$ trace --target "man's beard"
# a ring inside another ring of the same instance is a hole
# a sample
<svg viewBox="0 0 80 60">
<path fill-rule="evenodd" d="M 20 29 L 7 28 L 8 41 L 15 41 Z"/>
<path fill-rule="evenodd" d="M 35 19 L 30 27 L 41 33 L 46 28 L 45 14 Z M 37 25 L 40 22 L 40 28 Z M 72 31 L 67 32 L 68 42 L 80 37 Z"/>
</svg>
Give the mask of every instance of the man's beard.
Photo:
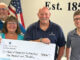
<svg viewBox="0 0 80 60">
<path fill-rule="evenodd" d="M 42 25 L 46 25 L 50 22 L 46 21 L 48 22 L 41 22 Z"/>
<path fill-rule="evenodd" d="M 47 20 L 47 18 L 41 18 L 41 20 Z"/>
</svg>

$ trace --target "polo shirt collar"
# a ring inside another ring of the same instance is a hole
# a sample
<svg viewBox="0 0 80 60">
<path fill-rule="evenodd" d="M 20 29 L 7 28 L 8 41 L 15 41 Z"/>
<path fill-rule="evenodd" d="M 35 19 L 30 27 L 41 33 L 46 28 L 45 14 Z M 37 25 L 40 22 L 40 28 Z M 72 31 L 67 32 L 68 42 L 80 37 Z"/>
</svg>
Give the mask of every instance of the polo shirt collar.
<svg viewBox="0 0 80 60">
<path fill-rule="evenodd" d="M 73 31 L 73 34 L 76 35 L 77 35 L 76 29 L 77 31 L 76 27 Z"/>
<path fill-rule="evenodd" d="M 5 23 L 5 21 L 1 20 L 0 21 L 0 22 Z"/>
<path fill-rule="evenodd" d="M 49 19 L 49 24 L 50 22 L 48 29 L 53 26 L 53 24 Z M 36 25 L 38 26 L 36 27 L 40 29 L 40 20 L 39 20 Z"/>
</svg>

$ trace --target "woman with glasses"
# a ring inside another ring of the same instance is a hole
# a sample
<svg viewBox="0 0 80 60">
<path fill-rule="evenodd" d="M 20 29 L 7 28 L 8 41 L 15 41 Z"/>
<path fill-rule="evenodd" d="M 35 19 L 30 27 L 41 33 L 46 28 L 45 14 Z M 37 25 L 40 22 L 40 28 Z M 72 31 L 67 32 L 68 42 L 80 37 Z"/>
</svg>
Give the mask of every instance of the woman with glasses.
<svg viewBox="0 0 80 60">
<path fill-rule="evenodd" d="M 66 54 L 67 60 L 70 60 L 68 59 L 73 60 L 80 60 L 80 10 L 79 10 L 75 12 L 74 11 L 73 20 L 74 18 L 74 23 L 76 27 L 76 28 L 68 33 L 67 42 Z"/>
<path fill-rule="evenodd" d="M 9 16 L 5 21 L 1 35 L 3 37 L 1 38 L 8 39 L 21 40 L 23 39 L 23 35 L 21 35 L 21 30 L 20 32 L 19 24 L 17 18 L 13 16 Z"/>
</svg>

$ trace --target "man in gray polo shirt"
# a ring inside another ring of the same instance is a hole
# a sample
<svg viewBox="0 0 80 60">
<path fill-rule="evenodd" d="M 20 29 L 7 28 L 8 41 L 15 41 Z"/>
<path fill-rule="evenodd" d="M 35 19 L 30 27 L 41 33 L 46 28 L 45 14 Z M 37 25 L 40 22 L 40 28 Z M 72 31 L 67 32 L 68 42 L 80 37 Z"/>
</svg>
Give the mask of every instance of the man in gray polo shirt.
<svg viewBox="0 0 80 60">
<path fill-rule="evenodd" d="M 67 60 L 69 60 L 70 57 L 70 60 L 80 60 L 80 10 L 79 10 L 75 12 L 74 11 L 73 20 L 74 18 L 74 23 L 76 27 L 76 28 L 68 33 L 67 42 L 66 54 Z M 71 49 L 71 55 L 70 52 L 70 47 Z"/>
</svg>

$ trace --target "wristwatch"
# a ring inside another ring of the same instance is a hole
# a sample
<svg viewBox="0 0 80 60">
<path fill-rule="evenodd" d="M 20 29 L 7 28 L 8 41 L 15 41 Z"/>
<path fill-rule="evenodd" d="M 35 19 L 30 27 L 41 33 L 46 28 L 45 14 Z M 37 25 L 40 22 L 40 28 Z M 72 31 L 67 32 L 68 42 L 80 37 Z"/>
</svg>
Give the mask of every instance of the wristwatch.
<svg viewBox="0 0 80 60">
<path fill-rule="evenodd" d="M 41 41 L 39 42 L 42 42 L 42 38 L 38 39 Z"/>
</svg>

